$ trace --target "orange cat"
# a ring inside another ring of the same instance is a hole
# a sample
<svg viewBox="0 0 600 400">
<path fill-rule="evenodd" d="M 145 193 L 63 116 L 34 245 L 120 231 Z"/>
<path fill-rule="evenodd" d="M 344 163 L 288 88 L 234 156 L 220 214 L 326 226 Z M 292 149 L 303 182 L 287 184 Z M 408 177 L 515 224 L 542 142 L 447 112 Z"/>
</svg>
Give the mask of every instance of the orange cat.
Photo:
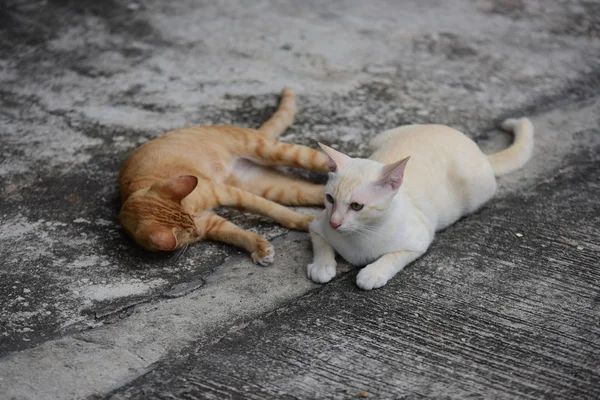
<svg viewBox="0 0 600 400">
<path fill-rule="evenodd" d="M 296 206 L 307 205 L 323 205 L 323 186 L 294 179 L 266 166 L 291 166 L 320 171 L 328 171 L 328 158 L 325 154 L 304 146 L 282 143 L 274 139 L 292 124 L 296 109 L 294 94 L 286 88 L 282 91 L 280 106 L 274 115 L 257 130 L 230 126 L 206 126 L 185 128 L 168 132 L 136 149 L 125 162 L 120 172 L 120 191 L 122 206 L 119 219 L 126 232 L 146 249 L 170 251 L 203 239 L 220 241 L 244 248 L 250 253 L 255 263 L 267 265 L 274 261 L 274 247 L 261 236 L 244 230 L 212 212 L 213 207 L 230 206 L 268 216 L 288 228 L 306 230 L 313 216 L 299 214 L 277 203 Z"/>
</svg>

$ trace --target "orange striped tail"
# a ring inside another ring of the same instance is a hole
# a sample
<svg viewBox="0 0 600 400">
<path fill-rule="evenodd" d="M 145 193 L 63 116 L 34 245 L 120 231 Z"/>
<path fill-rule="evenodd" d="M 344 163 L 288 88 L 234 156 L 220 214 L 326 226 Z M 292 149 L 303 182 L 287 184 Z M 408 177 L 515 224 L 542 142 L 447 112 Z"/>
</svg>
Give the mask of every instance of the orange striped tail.
<svg viewBox="0 0 600 400">
<path fill-rule="evenodd" d="M 296 112 L 296 97 L 289 87 L 285 87 L 282 91 L 280 97 L 280 103 L 276 112 L 263 124 L 257 129 L 270 138 L 276 138 L 282 134 L 293 122 Z"/>
</svg>

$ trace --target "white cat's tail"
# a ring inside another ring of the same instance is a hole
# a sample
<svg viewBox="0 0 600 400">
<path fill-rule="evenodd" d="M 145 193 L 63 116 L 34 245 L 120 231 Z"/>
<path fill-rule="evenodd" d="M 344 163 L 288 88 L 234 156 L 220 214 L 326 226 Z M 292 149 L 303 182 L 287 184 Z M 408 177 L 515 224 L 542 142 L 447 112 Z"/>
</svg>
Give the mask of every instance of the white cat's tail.
<svg viewBox="0 0 600 400">
<path fill-rule="evenodd" d="M 511 146 L 506 149 L 494 154 L 488 155 L 488 159 L 496 176 L 504 175 L 517 170 L 524 166 L 527 161 L 531 158 L 534 144 L 534 128 L 530 121 L 526 118 L 518 119 L 506 119 L 501 125 L 504 130 L 514 133 L 514 140 Z"/>
<path fill-rule="evenodd" d="M 261 126 L 258 130 L 264 133 L 268 138 L 276 138 L 282 134 L 293 122 L 296 112 L 296 98 L 290 87 L 285 87 L 280 94 L 280 103 L 278 108 L 274 114 L 264 123 Z"/>
</svg>

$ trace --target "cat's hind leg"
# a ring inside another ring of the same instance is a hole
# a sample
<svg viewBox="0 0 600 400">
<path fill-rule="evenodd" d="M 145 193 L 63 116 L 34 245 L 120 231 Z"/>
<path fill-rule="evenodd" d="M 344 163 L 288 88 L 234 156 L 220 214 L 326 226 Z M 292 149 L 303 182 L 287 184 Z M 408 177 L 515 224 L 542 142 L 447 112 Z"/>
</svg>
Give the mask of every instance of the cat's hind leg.
<svg viewBox="0 0 600 400">
<path fill-rule="evenodd" d="M 224 184 L 220 184 L 207 181 L 197 187 L 193 194 L 194 198 L 186 197 L 187 206 L 192 214 L 197 214 L 207 210 L 212 209 L 218 206 L 225 206 L 232 207 L 270 217 L 282 225 L 290 229 L 304 230 L 308 230 L 309 223 L 315 218 L 311 215 L 306 215 L 298 213 L 286 207 L 257 195 L 248 191 Z"/>
<path fill-rule="evenodd" d="M 395 252 L 389 253 L 383 255 L 379 259 L 363 268 L 358 274 L 356 280 L 357 285 L 362 289 L 367 290 L 375 289 L 383 286 L 407 265 L 423 254 L 423 252 L 407 251 L 399 251 Z"/>
<path fill-rule="evenodd" d="M 275 254 L 273 246 L 264 238 L 254 233 L 246 231 L 216 214 L 209 214 L 195 219 L 199 229 L 204 233 L 202 238 L 217 241 L 229 244 L 246 249 L 250 254 L 254 262 L 259 265 L 266 266 L 273 263 Z"/>
<path fill-rule="evenodd" d="M 260 166 L 247 161 L 244 163 L 240 163 L 232 175 L 227 182 L 227 184 L 246 190 L 270 200 L 285 205 L 294 206 L 323 205 L 324 199 L 324 185 L 315 184 L 310 182 L 299 180 L 267 167 Z"/>
<path fill-rule="evenodd" d="M 275 166 L 288 166 L 301 168 L 318 171 L 328 171 L 328 156 L 321 152 L 306 146 L 280 142 L 276 140 L 267 138 L 257 135 L 256 140 L 248 141 L 248 146 L 244 149 L 245 156 L 252 161 L 262 165 Z"/>
</svg>

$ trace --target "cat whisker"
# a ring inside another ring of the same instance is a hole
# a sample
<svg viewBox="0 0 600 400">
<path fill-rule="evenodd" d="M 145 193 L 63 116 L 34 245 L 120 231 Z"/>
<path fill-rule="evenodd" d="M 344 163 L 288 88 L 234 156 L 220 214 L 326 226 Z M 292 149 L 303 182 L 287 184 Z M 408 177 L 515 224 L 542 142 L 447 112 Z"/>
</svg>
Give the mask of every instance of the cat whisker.
<svg viewBox="0 0 600 400">
<path fill-rule="evenodd" d="M 359 228 L 352 231 L 352 233 L 361 234 L 368 234 L 377 236 L 381 238 L 382 240 L 387 241 L 389 240 L 389 237 L 384 234 L 375 228 L 364 226 Z"/>
<path fill-rule="evenodd" d="M 186 244 L 186 245 L 175 251 L 170 258 L 176 264 L 183 255 L 185 253 L 189 246 L 189 244 Z"/>
</svg>

